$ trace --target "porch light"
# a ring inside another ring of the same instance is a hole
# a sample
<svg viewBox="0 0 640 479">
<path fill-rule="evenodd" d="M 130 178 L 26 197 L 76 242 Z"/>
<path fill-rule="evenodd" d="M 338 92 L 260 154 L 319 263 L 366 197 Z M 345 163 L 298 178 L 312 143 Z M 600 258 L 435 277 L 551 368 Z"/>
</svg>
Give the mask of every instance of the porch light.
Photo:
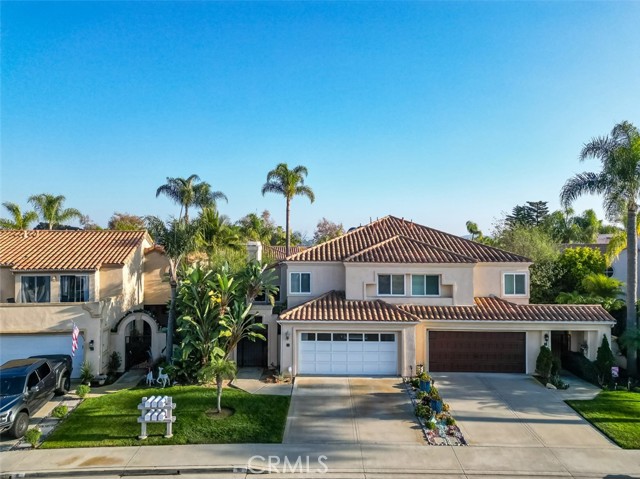
<svg viewBox="0 0 640 479">
<path fill-rule="evenodd" d="M 289 331 L 286 331 L 285 334 L 285 339 L 288 341 L 290 339 L 290 335 Z"/>
<path fill-rule="evenodd" d="M 546 332 L 544 336 L 545 346 L 548 346 L 549 342 L 549 334 L 547 333 Z"/>
<path fill-rule="evenodd" d="M 89 343 L 89 348 L 92 352 L 95 348 L 95 345 L 94 340 L 90 340 Z"/>
</svg>

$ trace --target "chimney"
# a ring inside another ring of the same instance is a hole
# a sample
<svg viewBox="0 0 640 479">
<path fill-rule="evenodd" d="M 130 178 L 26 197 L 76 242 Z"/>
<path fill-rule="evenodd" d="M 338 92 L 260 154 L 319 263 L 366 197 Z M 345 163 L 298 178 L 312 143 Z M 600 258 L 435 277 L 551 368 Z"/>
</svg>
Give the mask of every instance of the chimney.
<svg viewBox="0 0 640 479">
<path fill-rule="evenodd" d="M 263 250 L 262 243 L 258 241 L 249 241 L 246 246 L 249 260 L 255 260 L 262 263 L 262 254 Z"/>
</svg>

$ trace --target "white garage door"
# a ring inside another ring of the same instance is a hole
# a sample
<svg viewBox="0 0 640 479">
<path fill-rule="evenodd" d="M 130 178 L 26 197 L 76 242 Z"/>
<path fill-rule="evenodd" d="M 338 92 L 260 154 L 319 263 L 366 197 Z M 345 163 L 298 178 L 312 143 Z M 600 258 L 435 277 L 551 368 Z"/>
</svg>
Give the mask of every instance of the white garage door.
<svg viewBox="0 0 640 479">
<path fill-rule="evenodd" d="M 72 342 L 71 333 L 67 334 L 48 334 L 14 335 L 0 334 L 0 364 L 13 359 L 19 359 L 42 354 L 64 354 L 71 355 L 71 346 Z M 76 378 L 80 376 L 80 371 L 84 356 L 84 337 L 80 335 L 78 343 L 78 348 L 73 359 L 73 367 L 72 378 Z"/>
<path fill-rule="evenodd" d="M 299 374 L 354 375 L 394 375 L 398 374 L 397 355 L 397 339 L 395 333 L 362 332 L 305 332 L 299 334 L 299 355 L 298 360 Z"/>
</svg>

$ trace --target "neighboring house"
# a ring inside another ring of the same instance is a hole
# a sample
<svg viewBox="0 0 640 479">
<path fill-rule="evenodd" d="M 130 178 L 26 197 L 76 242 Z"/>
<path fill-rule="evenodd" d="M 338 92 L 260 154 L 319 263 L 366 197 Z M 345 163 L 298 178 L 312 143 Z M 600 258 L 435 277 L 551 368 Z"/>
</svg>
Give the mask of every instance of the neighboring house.
<svg viewBox="0 0 640 479">
<path fill-rule="evenodd" d="M 104 372 L 111 352 L 116 351 L 121 355 L 123 369 L 161 356 L 165 346 L 166 304 L 170 295 L 168 282 L 163 281 L 168 264 L 161 250 L 152 246 L 153 242 L 145 231 L 61 231 L 57 230 L 25 231 L 0 230 L 0 362 L 38 354 L 71 354 L 71 337 L 74 322 L 80 330 L 79 346 L 74 358 L 74 377 L 78 377 L 83 360 L 91 361 L 95 373 Z"/>
<path fill-rule="evenodd" d="M 291 255 L 277 265 L 287 287 L 282 294 L 288 308 L 278 316 L 264 311 L 263 320 L 268 327 L 268 350 L 262 361 L 280 365 L 281 371 L 299 374 L 410 375 L 419 364 L 432 371 L 506 372 L 533 373 L 540 346 L 547 343 L 555 354 L 571 351 L 582 351 L 593 360 L 603 336 L 609 337 L 615 320 L 600 306 L 582 305 L 529 305 L 529 259 L 391 216 L 387 216 L 326 242 Z"/>
</svg>

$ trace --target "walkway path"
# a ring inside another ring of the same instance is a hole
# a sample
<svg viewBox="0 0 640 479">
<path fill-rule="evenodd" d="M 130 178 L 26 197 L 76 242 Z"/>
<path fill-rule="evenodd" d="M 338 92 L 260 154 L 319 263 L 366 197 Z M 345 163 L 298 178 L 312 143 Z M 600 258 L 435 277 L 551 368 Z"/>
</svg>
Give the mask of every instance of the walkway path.
<svg viewBox="0 0 640 479">
<path fill-rule="evenodd" d="M 263 372 L 263 368 L 240 368 L 236 377 L 232 382 L 231 385 L 252 394 L 265 395 L 280 395 L 287 396 L 291 395 L 293 385 L 284 383 L 267 383 L 261 380 Z"/>
</svg>

